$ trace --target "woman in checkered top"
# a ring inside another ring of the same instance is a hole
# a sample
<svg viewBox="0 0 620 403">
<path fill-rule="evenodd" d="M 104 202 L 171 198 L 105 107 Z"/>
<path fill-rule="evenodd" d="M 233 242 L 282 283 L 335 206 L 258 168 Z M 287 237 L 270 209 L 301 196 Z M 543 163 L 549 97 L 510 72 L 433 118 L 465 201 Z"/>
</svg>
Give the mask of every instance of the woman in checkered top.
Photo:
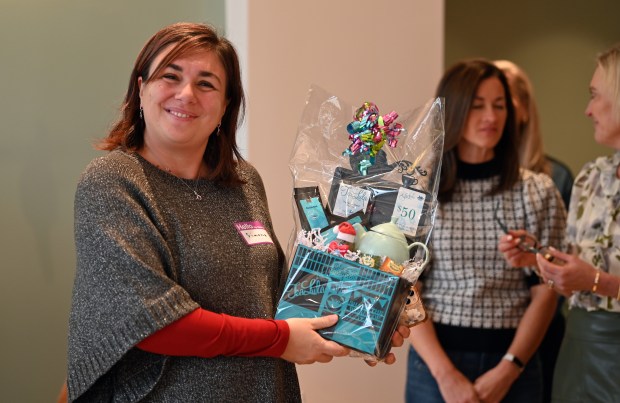
<svg viewBox="0 0 620 403">
<path fill-rule="evenodd" d="M 439 83 L 436 95 L 446 99 L 445 140 L 437 216 L 432 237 L 432 262 L 421 281 L 421 294 L 430 320 L 412 330 L 406 396 L 408 402 L 464 401 L 469 402 L 536 402 L 542 399 L 542 379 L 540 363 L 536 352 L 556 308 L 556 298 L 553 291 L 539 281 L 534 254 L 530 254 L 521 262 L 507 260 L 498 248 L 505 227 L 517 240 L 518 229 L 528 231 L 542 244 L 559 246 L 563 236 L 566 214 L 560 194 L 551 179 L 546 175 L 519 168 L 514 109 L 508 84 L 503 72 L 488 60 L 477 59 L 460 62 L 448 69 Z"/>
</svg>

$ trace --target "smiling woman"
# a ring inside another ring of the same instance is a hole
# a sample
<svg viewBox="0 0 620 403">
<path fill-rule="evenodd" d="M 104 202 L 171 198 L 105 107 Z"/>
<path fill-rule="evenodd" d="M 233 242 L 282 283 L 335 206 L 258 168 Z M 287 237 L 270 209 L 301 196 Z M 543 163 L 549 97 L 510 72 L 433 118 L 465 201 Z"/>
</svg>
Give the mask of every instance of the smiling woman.
<svg viewBox="0 0 620 403">
<path fill-rule="evenodd" d="M 336 324 L 336 315 L 313 319 L 272 320 L 284 271 L 284 255 L 273 230 L 262 181 L 255 169 L 241 158 L 236 145 L 236 131 L 244 100 L 237 55 L 231 44 L 205 24 L 178 23 L 160 30 L 147 42 L 136 60 L 118 122 L 99 146 L 110 153 L 91 162 L 80 178 L 75 196 L 75 234 L 77 264 L 69 326 L 68 366 L 68 399 L 78 401 L 246 401 L 295 402 L 301 400 L 294 363 L 326 362 L 349 353 L 348 349 L 320 337 L 315 330 Z M 249 226 L 261 237 L 251 240 L 243 229 Z M 402 336 L 394 342 L 402 345 Z"/>
<path fill-rule="evenodd" d="M 226 93 L 226 73 L 217 55 L 212 50 L 197 50 L 164 67 L 161 62 L 171 50 L 172 44 L 154 59 L 154 64 L 159 72 L 155 75 L 151 71 L 146 81 L 138 76 L 138 84 L 140 88 L 141 111 L 145 122 L 144 145 L 138 152 L 150 162 L 161 165 L 174 174 L 181 177 L 195 180 L 200 176 L 207 176 L 208 168 L 205 162 L 196 167 L 188 165 L 187 161 L 201 161 L 210 137 L 219 127 L 227 105 Z"/>
<path fill-rule="evenodd" d="M 594 124 L 594 138 L 599 144 L 616 149 L 620 149 L 619 123 L 620 121 L 620 109 L 616 104 L 614 89 L 620 87 L 620 83 L 614 82 L 612 83 L 608 76 L 613 76 L 613 72 L 606 72 L 603 67 L 599 66 L 595 69 L 589 88 L 590 97 L 585 114 L 591 118 Z"/>
<path fill-rule="evenodd" d="M 149 40 L 137 58 L 119 120 L 108 135 L 100 144 L 101 149 L 111 151 L 121 147 L 138 152 L 149 161 L 184 178 L 191 179 L 203 177 L 225 185 L 238 185 L 240 181 L 235 170 L 235 160 L 243 160 L 236 145 L 236 130 L 245 105 L 245 99 L 241 85 L 238 55 L 230 43 L 211 30 L 209 34 L 200 31 L 200 24 L 174 24 L 163 29 Z"/>
<path fill-rule="evenodd" d="M 552 255 L 565 264 L 538 259 L 543 276 L 555 290 L 569 298 L 569 309 L 566 322 L 566 334 L 561 346 L 554 375 L 552 397 L 554 401 L 571 402 L 604 402 L 617 401 L 620 394 L 620 385 L 618 381 L 620 348 L 620 43 L 599 54 L 590 85 L 590 99 L 584 112 L 593 121 L 595 141 L 610 148 L 613 154 L 600 157 L 584 166 L 575 179 L 569 210 L 566 238 L 567 243 L 573 246 L 573 253 L 569 254 L 551 250 Z"/>
</svg>

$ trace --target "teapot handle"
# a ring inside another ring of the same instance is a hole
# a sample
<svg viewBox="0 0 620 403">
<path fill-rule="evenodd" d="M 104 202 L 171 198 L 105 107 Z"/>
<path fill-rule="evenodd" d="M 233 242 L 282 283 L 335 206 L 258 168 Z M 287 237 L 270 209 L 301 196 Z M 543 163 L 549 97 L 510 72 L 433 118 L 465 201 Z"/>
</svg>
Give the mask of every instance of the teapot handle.
<svg viewBox="0 0 620 403">
<path fill-rule="evenodd" d="M 424 243 L 418 242 L 412 242 L 408 247 L 409 250 L 415 246 L 420 247 L 424 250 L 424 262 L 423 262 L 421 267 L 424 268 L 428 262 L 430 258 L 430 254 L 428 249 L 426 245 Z"/>
</svg>

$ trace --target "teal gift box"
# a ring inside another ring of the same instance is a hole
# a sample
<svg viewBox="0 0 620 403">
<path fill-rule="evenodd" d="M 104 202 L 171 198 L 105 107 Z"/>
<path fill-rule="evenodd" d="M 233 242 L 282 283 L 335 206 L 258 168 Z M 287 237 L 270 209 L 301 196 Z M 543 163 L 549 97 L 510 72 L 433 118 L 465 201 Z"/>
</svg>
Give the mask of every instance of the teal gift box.
<svg viewBox="0 0 620 403">
<path fill-rule="evenodd" d="M 275 319 L 304 318 L 312 318 L 335 314 L 339 315 L 339 320 L 334 326 L 318 331 L 321 336 L 361 352 L 382 358 L 390 351 L 391 339 L 409 295 L 412 284 L 403 278 L 349 260 L 302 245 L 298 245 L 289 272 L 275 315 Z"/>
</svg>

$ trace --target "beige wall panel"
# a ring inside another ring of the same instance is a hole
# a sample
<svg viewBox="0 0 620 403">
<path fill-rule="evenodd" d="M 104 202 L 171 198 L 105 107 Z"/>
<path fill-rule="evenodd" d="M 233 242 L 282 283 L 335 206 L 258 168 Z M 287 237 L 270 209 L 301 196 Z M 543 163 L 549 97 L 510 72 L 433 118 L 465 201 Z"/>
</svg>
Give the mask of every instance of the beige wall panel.
<svg viewBox="0 0 620 403">
<path fill-rule="evenodd" d="M 443 68 L 443 1 L 342 1 L 324 0 L 304 2 L 263 0 L 248 3 L 248 85 L 249 112 L 248 129 L 249 159 L 263 176 L 278 237 L 285 248 L 293 227 L 292 180 L 288 162 L 309 87 L 314 83 L 354 106 L 368 100 L 375 102 L 381 110 L 406 111 L 419 106 L 432 97 Z M 298 367 L 305 402 L 396 402 L 403 401 L 406 357 L 406 348 L 397 350 L 399 362 L 392 366 L 381 365 L 371 369 L 361 359 L 346 358 L 336 359 L 332 363 Z"/>
</svg>

